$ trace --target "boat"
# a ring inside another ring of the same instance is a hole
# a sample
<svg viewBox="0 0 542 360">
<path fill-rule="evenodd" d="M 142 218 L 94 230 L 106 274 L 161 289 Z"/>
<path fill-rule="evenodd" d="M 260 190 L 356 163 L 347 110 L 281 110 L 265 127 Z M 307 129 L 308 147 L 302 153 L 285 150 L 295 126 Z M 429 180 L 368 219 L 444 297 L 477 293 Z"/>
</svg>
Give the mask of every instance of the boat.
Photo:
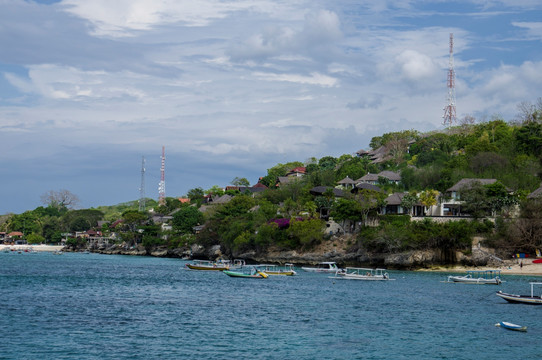
<svg viewBox="0 0 542 360">
<path fill-rule="evenodd" d="M 270 276 L 260 269 L 257 268 L 253 266 L 250 272 L 244 271 L 238 271 L 224 270 L 223 273 L 231 277 L 248 278 L 256 278 L 263 279 L 268 278 L 268 276 Z"/>
<path fill-rule="evenodd" d="M 534 285 L 542 285 L 542 282 L 530 282 L 531 290 L 530 295 L 522 295 L 510 294 L 499 291 L 495 294 L 502 298 L 511 303 L 519 303 L 537 305 L 542 305 L 542 295 L 535 296 L 534 291 Z"/>
<path fill-rule="evenodd" d="M 190 269 L 195 270 L 222 271 L 235 269 L 239 269 L 246 265 L 244 260 L 239 259 L 235 259 L 234 261 L 220 259 L 214 262 L 207 260 L 194 260 L 193 263 L 187 263 L 185 266 Z"/>
<path fill-rule="evenodd" d="M 319 262 L 316 267 L 302 267 L 302 270 L 309 272 L 312 272 L 335 273 L 341 269 L 337 266 L 335 262 Z"/>
<path fill-rule="evenodd" d="M 329 278 L 337 279 L 354 280 L 377 281 L 383 281 L 396 280 L 394 279 L 390 279 L 388 274 L 385 269 L 379 268 L 374 269 L 368 268 L 363 268 L 347 267 L 344 269 L 336 272 L 335 276 Z"/>
<path fill-rule="evenodd" d="M 462 276 L 448 276 L 448 282 L 466 283 L 475 284 L 489 284 L 500 285 L 502 282 L 500 272 L 501 274 L 501 270 L 475 270 L 471 271 L 467 271 L 467 274 Z"/>
<path fill-rule="evenodd" d="M 220 260 L 215 262 L 207 260 L 194 260 L 194 263 L 188 263 L 184 266 L 192 270 L 198 270 L 219 271 L 230 270 L 231 261 L 227 260 Z"/>
<path fill-rule="evenodd" d="M 501 322 L 494 325 L 497 326 L 510 330 L 525 332 L 527 331 L 527 327 L 507 322 Z"/>
<path fill-rule="evenodd" d="M 268 264 L 261 264 L 257 266 L 258 268 L 267 274 L 270 275 L 292 276 L 297 275 L 297 273 L 294 269 L 294 265 L 289 263 L 288 263 L 283 266 L 274 265 Z"/>
</svg>

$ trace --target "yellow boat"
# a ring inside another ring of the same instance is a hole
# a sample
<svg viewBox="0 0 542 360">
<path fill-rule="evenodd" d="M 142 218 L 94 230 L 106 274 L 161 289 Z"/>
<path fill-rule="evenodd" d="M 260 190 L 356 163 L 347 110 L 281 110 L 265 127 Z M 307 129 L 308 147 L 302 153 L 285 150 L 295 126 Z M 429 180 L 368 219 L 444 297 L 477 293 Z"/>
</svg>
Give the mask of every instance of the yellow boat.
<svg viewBox="0 0 542 360">
<path fill-rule="evenodd" d="M 297 275 L 297 273 L 294 269 L 294 268 L 293 264 L 286 264 L 282 267 L 277 265 L 265 264 L 261 264 L 256 267 L 264 272 L 269 275 L 273 275 L 292 276 Z"/>
</svg>

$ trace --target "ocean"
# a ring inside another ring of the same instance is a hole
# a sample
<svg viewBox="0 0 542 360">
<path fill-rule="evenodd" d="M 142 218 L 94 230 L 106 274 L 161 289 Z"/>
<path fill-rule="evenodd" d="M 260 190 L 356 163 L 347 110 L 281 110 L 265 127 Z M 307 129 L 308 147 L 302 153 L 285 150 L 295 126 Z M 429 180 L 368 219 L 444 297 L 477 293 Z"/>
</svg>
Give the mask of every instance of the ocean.
<svg viewBox="0 0 542 360">
<path fill-rule="evenodd" d="M 447 273 L 388 271 L 395 281 L 375 282 L 330 279 L 328 274 L 307 273 L 298 268 L 298 277 L 275 276 L 268 279 L 231 278 L 220 272 L 195 271 L 184 268 L 186 261 L 176 259 L 73 253 L 54 255 L 50 253 L 0 253 L 0 332 L 0 359 L 307 359 L 542 359 L 542 306 L 510 304 L 494 295 L 497 290 L 514 293 L 530 293 L 529 281 L 542 281 L 540 277 L 506 276 L 502 285 L 475 285 L 446 283 Z M 510 331 L 494 326 L 501 320 L 528 326 L 526 333 Z"/>
</svg>

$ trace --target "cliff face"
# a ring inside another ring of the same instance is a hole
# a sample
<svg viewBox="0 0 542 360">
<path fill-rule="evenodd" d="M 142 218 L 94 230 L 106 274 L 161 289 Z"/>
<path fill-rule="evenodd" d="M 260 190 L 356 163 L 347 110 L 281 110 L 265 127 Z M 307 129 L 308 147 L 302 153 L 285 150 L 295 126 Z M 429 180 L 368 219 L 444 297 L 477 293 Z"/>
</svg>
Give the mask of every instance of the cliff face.
<svg viewBox="0 0 542 360">
<path fill-rule="evenodd" d="M 433 267 L 443 265 L 454 265 L 485 266 L 499 259 L 485 249 L 474 247 L 471 255 L 466 255 L 461 252 L 455 252 L 456 264 L 446 263 L 442 253 L 437 250 L 416 250 L 398 253 L 370 253 L 362 249 L 353 250 L 352 246 L 355 238 L 348 236 L 337 236 L 307 251 L 271 249 L 264 253 L 250 252 L 231 254 L 235 258 L 243 259 L 250 263 L 292 263 L 297 265 L 308 264 L 314 264 L 326 261 L 334 261 L 342 266 L 365 267 L 382 267 L 392 269 L 402 269 L 407 270 Z M 127 248 L 126 246 L 116 245 L 101 249 L 88 249 L 92 251 L 105 254 L 113 254 L 143 256 L 170 257 L 189 259 L 193 258 L 213 260 L 224 256 L 221 247 L 217 245 L 207 248 L 196 244 L 188 248 L 169 249 L 164 247 L 148 248 L 141 246 Z M 77 251 L 81 249 L 65 249 L 69 251 Z"/>
</svg>

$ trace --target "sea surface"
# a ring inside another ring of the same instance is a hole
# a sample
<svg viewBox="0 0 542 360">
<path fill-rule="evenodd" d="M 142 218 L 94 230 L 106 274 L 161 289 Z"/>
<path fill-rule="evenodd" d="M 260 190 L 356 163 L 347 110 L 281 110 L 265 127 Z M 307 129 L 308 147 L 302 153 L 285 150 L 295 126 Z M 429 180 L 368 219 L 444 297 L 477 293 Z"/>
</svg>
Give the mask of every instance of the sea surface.
<svg viewBox="0 0 542 360">
<path fill-rule="evenodd" d="M 524 294 L 530 292 L 529 281 L 542 281 L 539 277 L 507 276 L 503 285 L 474 285 L 446 283 L 446 273 L 388 271 L 395 281 L 375 282 L 330 279 L 327 274 L 306 273 L 299 269 L 299 276 L 291 277 L 274 276 L 264 280 L 231 278 L 220 272 L 186 270 L 184 260 L 144 257 L 66 253 L 62 255 L 47 253 L 0 253 L 0 359 L 467 359 L 542 359 L 542 306 L 510 304 L 494 295 L 497 290 Z M 510 331 L 494 326 L 502 320 L 528 326 L 527 333 Z"/>
</svg>

